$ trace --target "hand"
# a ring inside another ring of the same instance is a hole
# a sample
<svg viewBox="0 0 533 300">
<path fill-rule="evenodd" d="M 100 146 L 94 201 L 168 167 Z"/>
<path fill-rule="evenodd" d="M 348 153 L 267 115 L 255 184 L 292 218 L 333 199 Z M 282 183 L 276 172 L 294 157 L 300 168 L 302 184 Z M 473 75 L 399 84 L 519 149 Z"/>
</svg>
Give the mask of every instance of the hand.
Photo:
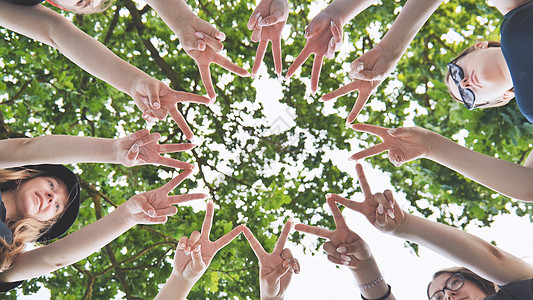
<svg viewBox="0 0 533 300">
<path fill-rule="evenodd" d="M 289 12 L 289 7 L 288 0 L 261 0 L 261 1 L 253 12 L 248 22 L 247 26 L 249 30 L 253 30 L 252 37 L 252 41 L 259 43 L 254 64 L 252 71 L 252 77 L 255 77 L 258 71 L 265 54 L 266 49 L 270 40 L 272 43 L 272 52 L 274 61 L 275 71 L 278 76 L 281 76 L 282 65 L 281 54 L 281 34 L 287 20 Z"/>
<path fill-rule="evenodd" d="M 291 279 L 293 273 L 299 274 L 300 267 L 297 259 L 293 257 L 290 249 L 284 247 L 289 234 L 292 224 L 291 218 L 286 223 L 275 245 L 274 249 L 271 253 L 267 253 L 248 227 L 244 227 L 244 235 L 250 244 L 260 263 L 260 281 L 261 299 L 283 299 Z"/>
<path fill-rule="evenodd" d="M 313 52 L 315 55 L 311 78 L 311 92 L 316 93 L 323 57 L 333 58 L 335 51 L 339 50 L 342 43 L 343 32 L 342 31 L 342 23 L 341 18 L 337 15 L 323 10 L 312 20 L 306 30 L 305 35 L 307 42 L 301 52 L 289 68 L 287 73 L 286 78 L 290 78 L 296 71 L 307 59 Z"/>
<path fill-rule="evenodd" d="M 143 118 L 149 122 L 155 121 L 156 119 L 163 120 L 169 112 L 173 119 L 177 124 L 188 140 L 192 140 L 194 136 L 181 113 L 177 110 L 177 104 L 181 102 L 192 102 L 206 104 L 212 104 L 211 100 L 205 97 L 189 93 L 176 91 L 172 90 L 165 84 L 150 77 L 140 79 L 134 83 L 130 94 L 139 108 L 143 113 Z"/>
<path fill-rule="evenodd" d="M 297 224 L 295 227 L 296 230 L 316 235 L 330 240 L 323 245 L 324 250 L 328 253 L 328 260 L 336 264 L 345 265 L 354 270 L 358 270 L 365 267 L 367 263 L 372 257 L 370 249 L 364 240 L 363 240 L 354 232 L 349 229 L 337 205 L 332 198 L 327 198 L 327 202 L 332 212 L 336 226 L 336 230 L 332 231 L 327 229 L 301 224 Z M 348 255 L 346 253 L 348 249 L 352 252 Z"/>
<path fill-rule="evenodd" d="M 182 151 L 189 150 L 195 147 L 195 145 L 190 143 L 176 144 L 171 144 L 159 145 L 158 142 L 161 136 L 159 133 L 152 133 L 151 135 L 147 129 L 143 129 L 122 138 L 116 140 L 114 146 L 116 161 L 125 166 L 130 166 L 152 164 L 166 166 L 179 169 L 190 169 L 195 167 L 191 164 L 174 159 L 161 156 L 160 153 L 172 153 Z"/>
<path fill-rule="evenodd" d="M 357 163 L 356 170 L 362 191 L 365 198 L 363 202 L 358 202 L 347 199 L 335 194 L 330 195 L 330 199 L 364 215 L 370 223 L 378 229 L 385 232 L 397 232 L 399 228 L 404 226 L 405 220 L 405 215 L 402 209 L 398 207 L 395 209 L 396 202 L 393 195 L 392 191 L 387 190 L 382 193 L 373 194 L 367 181 L 362 166 Z"/>
<path fill-rule="evenodd" d="M 407 127 L 391 129 L 373 125 L 363 124 L 355 124 L 351 126 L 355 131 L 365 132 L 379 136 L 383 139 L 382 143 L 356 153 L 349 158 L 352 160 L 357 160 L 376 155 L 388 150 L 389 154 L 388 156 L 391 163 L 398 167 L 404 163 L 422 157 L 427 157 L 431 149 L 431 131 L 417 127 Z"/>
<path fill-rule="evenodd" d="M 238 66 L 226 58 L 217 53 L 222 50 L 223 46 L 221 42 L 226 38 L 225 34 L 217 30 L 206 22 L 191 12 L 185 15 L 179 26 L 174 27 L 169 25 L 178 37 L 184 49 L 188 55 L 194 59 L 199 68 L 200 76 L 210 99 L 216 99 L 215 91 L 213 86 L 209 67 L 211 63 L 215 63 L 229 71 L 243 77 L 247 77 L 251 75 L 244 69 Z"/>
<path fill-rule="evenodd" d="M 354 81 L 335 90 L 321 97 L 321 101 L 326 101 L 334 99 L 358 89 L 359 94 L 355 103 L 347 119 L 347 123 L 352 123 L 356 118 L 364 106 L 370 96 L 374 91 L 387 77 L 393 70 L 397 63 L 400 57 L 394 57 L 388 51 L 378 44 L 375 48 L 367 52 L 350 64 L 351 70 L 348 75 Z"/>
<path fill-rule="evenodd" d="M 229 243 L 242 232 L 242 226 L 238 226 L 217 240 L 213 242 L 209 240 L 209 236 L 213 221 L 214 205 L 210 200 L 207 205 L 206 213 L 202 227 L 201 233 L 194 231 L 189 238 L 185 236 L 180 239 L 176 251 L 174 259 L 174 268 L 172 274 L 190 282 L 196 282 L 205 272 L 215 254 L 221 249 Z"/>
<path fill-rule="evenodd" d="M 181 173 L 163 186 L 157 189 L 133 196 L 122 205 L 126 208 L 129 213 L 129 221 L 134 224 L 151 224 L 164 223 L 167 221 L 167 217 L 177 213 L 177 208 L 171 205 L 199 199 L 204 199 L 208 196 L 202 193 L 181 195 L 169 196 L 167 195 L 187 177 L 192 173 L 191 168 Z"/>
</svg>

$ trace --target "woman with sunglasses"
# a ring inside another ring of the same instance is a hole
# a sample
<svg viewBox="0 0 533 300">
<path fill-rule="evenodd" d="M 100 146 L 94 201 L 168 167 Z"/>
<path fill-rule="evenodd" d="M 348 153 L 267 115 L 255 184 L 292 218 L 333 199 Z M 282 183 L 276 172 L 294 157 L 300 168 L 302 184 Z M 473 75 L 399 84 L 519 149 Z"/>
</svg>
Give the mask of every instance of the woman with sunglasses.
<svg viewBox="0 0 533 300">
<path fill-rule="evenodd" d="M 464 266 L 472 271 L 462 268 L 448 269 L 437 272 L 428 287 L 428 299 L 435 300 L 461 299 L 514 300 L 533 300 L 533 265 L 527 263 L 515 256 L 502 250 L 486 241 L 465 231 L 407 213 L 397 205 L 392 191 L 387 190 L 382 193 L 372 193 L 361 165 L 357 164 L 356 169 L 363 194 L 365 198 L 363 202 L 358 202 L 347 199 L 332 193 L 329 198 L 347 207 L 364 215 L 370 223 L 379 230 L 424 246 Z M 345 245 L 337 245 L 344 250 L 343 255 L 350 257 L 353 253 L 354 246 L 349 243 Z M 332 254 L 340 258 L 342 254 L 338 251 Z"/>
<path fill-rule="evenodd" d="M 120 139 L 112 139 L 55 135 L 31 138 L 0 139 L 0 292 L 5 292 L 21 284 L 23 280 L 41 276 L 85 258 L 104 246 L 136 224 L 147 224 L 164 223 L 169 215 L 174 215 L 178 211 L 172 205 L 191 200 L 205 198 L 205 194 L 195 194 L 175 196 L 168 196 L 171 190 L 192 173 L 193 165 L 173 159 L 162 157 L 160 153 L 181 151 L 190 149 L 195 146 L 191 144 L 175 144 L 159 145 L 157 142 L 161 136 L 157 133 L 150 133 L 145 129 Z M 30 242 L 46 242 L 61 237 L 77 219 L 80 202 L 80 183 L 77 176 L 67 168 L 56 163 L 80 163 L 82 162 L 119 163 L 128 166 L 147 164 L 157 164 L 171 167 L 188 169 L 158 189 L 133 196 L 109 214 L 95 222 L 59 240 L 44 246 L 24 252 L 25 245 Z"/>
<path fill-rule="evenodd" d="M 533 20 L 533 0 L 493 0 L 495 7 L 505 16 L 501 28 L 501 35 L 502 43 L 501 48 L 490 42 L 480 42 L 465 51 L 447 66 L 451 76 L 447 76 L 446 82 L 450 89 L 450 93 L 454 98 L 459 99 L 470 109 L 477 107 L 491 107 L 504 105 L 515 96 L 521 111 L 529 121 L 533 123 L 533 102 L 530 98 L 533 93 L 533 63 L 531 59 L 533 55 Z M 346 122 L 352 124 L 373 91 L 393 70 L 412 40 L 426 21 L 443 1 L 408 0 L 398 17 L 390 29 L 376 46 L 351 63 L 351 70 L 348 75 L 355 81 L 321 97 L 325 101 L 330 100 L 355 90 L 359 90 L 359 96 Z"/>
</svg>

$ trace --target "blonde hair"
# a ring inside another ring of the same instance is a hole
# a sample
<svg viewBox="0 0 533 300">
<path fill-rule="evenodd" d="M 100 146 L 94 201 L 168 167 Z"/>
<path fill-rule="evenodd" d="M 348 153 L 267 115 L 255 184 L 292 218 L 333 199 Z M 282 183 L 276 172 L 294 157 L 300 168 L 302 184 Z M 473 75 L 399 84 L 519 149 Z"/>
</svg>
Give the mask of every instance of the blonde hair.
<svg viewBox="0 0 533 300">
<path fill-rule="evenodd" d="M 19 220 L 11 219 L 6 220 L 6 224 L 11 231 L 13 235 L 12 243 L 10 245 L 7 241 L 0 237 L 0 272 L 9 269 L 15 258 L 23 252 L 27 243 L 34 242 L 54 224 L 60 219 L 60 215 L 51 220 L 43 221 L 27 218 Z M 40 171 L 24 169 L 0 169 L 0 191 L 15 190 L 23 181 L 44 175 L 44 173 Z"/>
</svg>

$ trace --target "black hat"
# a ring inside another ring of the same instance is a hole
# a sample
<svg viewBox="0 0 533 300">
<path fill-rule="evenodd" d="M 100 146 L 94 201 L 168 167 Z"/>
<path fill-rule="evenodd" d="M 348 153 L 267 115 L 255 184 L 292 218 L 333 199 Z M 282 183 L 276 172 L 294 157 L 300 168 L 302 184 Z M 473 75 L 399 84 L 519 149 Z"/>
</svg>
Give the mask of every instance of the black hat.
<svg viewBox="0 0 533 300">
<path fill-rule="evenodd" d="M 42 171 L 47 175 L 58 178 L 66 184 L 69 198 L 67 206 L 60 219 L 46 231 L 43 235 L 39 237 L 37 241 L 44 242 L 57 238 L 64 234 L 72 225 L 78 216 L 80 203 L 80 191 L 81 193 L 79 178 L 70 170 L 62 165 L 41 164 L 43 165 L 33 165 L 23 166 L 22 168 Z"/>
</svg>

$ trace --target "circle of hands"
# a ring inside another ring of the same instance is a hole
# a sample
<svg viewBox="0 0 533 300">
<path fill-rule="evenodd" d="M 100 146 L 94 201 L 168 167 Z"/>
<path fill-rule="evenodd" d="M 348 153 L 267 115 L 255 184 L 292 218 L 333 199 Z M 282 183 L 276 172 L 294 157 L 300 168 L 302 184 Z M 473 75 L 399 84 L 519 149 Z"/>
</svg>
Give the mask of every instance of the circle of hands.
<svg viewBox="0 0 533 300">
<path fill-rule="evenodd" d="M 130 93 L 136 104 L 143 113 L 142 118 L 149 122 L 165 119 L 169 114 L 187 138 L 192 141 L 194 136 L 178 108 L 178 103 L 190 102 L 211 105 L 217 97 L 211 78 L 210 65 L 214 63 L 231 72 L 243 77 L 256 76 L 261 65 L 269 42 L 271 41 L 275 72 L 280 77 L 282 71 L 281 36 L 289 14 L 288 0 L 261 0 L 249 18 L 247 28 L 252 31 L 251 40 L 259 43 L 251 74 L 220 54 L 226 35 L 191 12 L 179 20 L 167 23 L 178 37 L 183 48 L 189 56 L 195 60 L 208 97 L 173 90 L 160 81 L 151 78 L 138 80 Z M 285 245 L 292 227 L 292 218 L 285 224 L 272 252 L 267 252 L 248 227 L 241 224 L 214 242 L 209 239 L 214 213 L 214 204 L 209 200 L 201 231 L 180 238 L 175 253 L 173 275 L 194 284 L 205 272 L 216 253 L 228 244 L 242 232 L 259 260 L 261 299 L 282 299 L 293 275 L 300 273 L 300 264 Z M 294 229 L 328 239 L 323 248 L 330 262 L 356 270 L 364 268 L 373 255 L 364 240 L 347 226 L 337 203 L 364 215 L 371 224 L 381 231 L 400 232 L 405 225 L 405 213 L 396 204 L 391 190 L 373 194 L 367 181 L 362 166 L 357 163 L 356 168 L 364 198 L 362 202 L 353 201 L 334 194 L 327 194 L 326 201 L 331 210 L 336 227 L 332 230 L 299 223 Z M 160 188 L 134 196 L 123 204 L 130 213 L 132 224 L 165 223 L 168 217 L 177 213 L 176 205 L 190 200 L 205 199 L 207 194 L 192 194 L 169 196 L 170 192 L 192 173 L 193 165 L 160 154 L 191 150 L 195 145 L 190 143 L 158 145 L 160 135 L 145 129 L 115 141 L 114 147 L 117 161 L 127 166 L 154 164 L 185 170 Z M 358 97 L 345 123 L 353 123 L 373 92 L 391 73 L 400 58 L 391 51 L 378 44 L 375 48 L 365 53 L 350 64 L 349 76 L 353 81 L 321 97 L 319 101 L 330 101 L 353 91 L 358 91 Z M 313 53 L 315 57 L 311 73 L 311 90 L 314 95 L 317 91 L 321 68 L 324 56 L 332 59 L 343 44 L 343 20 L 333 11 L 325 9 L 311 21 L 305 31 L 306 44 L 287 71 L 286 79 L 290 78 Z M 430 131 L 416 127 L 391 129 L 365 124 L 356 124 L 351 126 L 354 130 L 380 136 L 384 142 L 351 155 L 353 161 L 388 151 L 390 161 L 397 166 L 414 159 L 429 155 L 431 148 L 429 141 Z"/>
</svg>

